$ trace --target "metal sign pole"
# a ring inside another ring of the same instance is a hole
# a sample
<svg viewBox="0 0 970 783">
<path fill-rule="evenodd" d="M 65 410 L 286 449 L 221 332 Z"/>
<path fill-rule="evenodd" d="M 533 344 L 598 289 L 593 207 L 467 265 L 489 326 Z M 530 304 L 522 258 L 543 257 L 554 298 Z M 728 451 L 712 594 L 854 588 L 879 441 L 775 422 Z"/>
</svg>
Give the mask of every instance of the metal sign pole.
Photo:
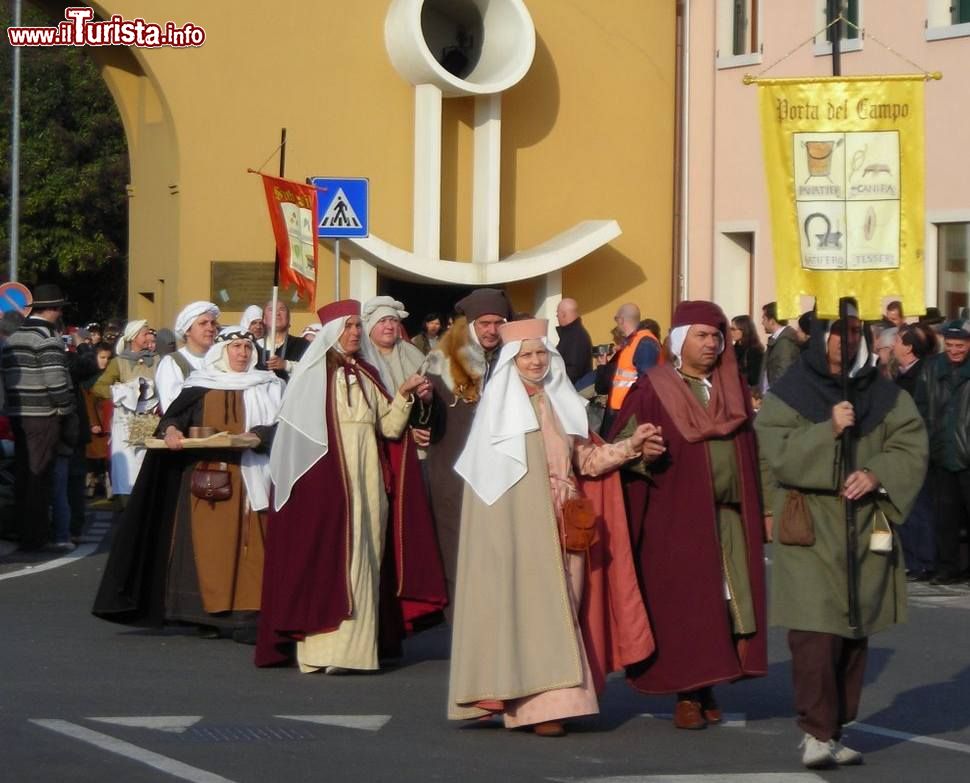
<svg viewBox="0 0 970 783">
<path fill-rule="evenodd" d="M 334 260 L 335 290 L 334 297 L 334 301 L 340 300 L 340 238 L 335 238 Z"/>
</svg>

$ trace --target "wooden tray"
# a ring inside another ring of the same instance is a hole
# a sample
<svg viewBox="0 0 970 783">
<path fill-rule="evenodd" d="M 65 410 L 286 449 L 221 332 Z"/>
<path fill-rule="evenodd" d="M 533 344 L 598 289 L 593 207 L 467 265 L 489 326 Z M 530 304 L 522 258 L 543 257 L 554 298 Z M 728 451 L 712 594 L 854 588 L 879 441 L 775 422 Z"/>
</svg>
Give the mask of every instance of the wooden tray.
<svg viewBox="0 0 970 783">
<path fill-rule="evenodd" d="M 182 443 L 183 448 L 192 449 L 212 448 L 229 449 L 240 449 L 251 448 L 258 444 L 256 437 L 250 433 L 236 434 L 230 434 L 226 432 L 221 432 L 205 438 L 183 438 Z M 156 438 L 146 438 L 144 446 L 148 449 L 167 449 L 164 439 Z"/>
</svg>

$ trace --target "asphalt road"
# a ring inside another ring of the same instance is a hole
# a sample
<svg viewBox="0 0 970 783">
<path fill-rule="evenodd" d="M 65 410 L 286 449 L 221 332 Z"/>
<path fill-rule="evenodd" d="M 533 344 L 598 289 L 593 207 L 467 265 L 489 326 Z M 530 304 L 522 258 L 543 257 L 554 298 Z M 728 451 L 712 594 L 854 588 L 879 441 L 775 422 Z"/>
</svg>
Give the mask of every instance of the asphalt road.
<svg viewBox="0 0 970 783">
<path fill-rule="evenodd" d="M 252 664 L 252 649 L 226 640 L 204 640 L 187 631 L 147 632 L 93 619 L 89 610 L 107 554 L 94 542 L 72 559 L 55 562 L 9 556 L 0 560 L 0 781 L 196 781 L 203 783 L 274 781 L 616 781 L 745 782 L 858 781 L 966 782 L 970 776 L 970 587 L 915 589 L 908 624 L 873 638 L 860 724 L 850 728 L 846 742 L 867 754 L 864 767 L 811 773 L 799 764 L 799 733 L 792 719 L 790 677 L 783 631 L 771 631 L 769 677 L 717 689 L 727 725 L 696 732 L 675 730 L 668 719 L 672 700 L 637 696 L 620 678 L 611 680 L 601 702 L 601 716 L 576 722 L 566 739 L 546 739 L 484 723 L 458 724 L 445 720 L 448 633 L 441 627 L 410 640 L 402 664 L 373 675 L 301 675 L 294 669 L 258 670 Z"/>
</svg>

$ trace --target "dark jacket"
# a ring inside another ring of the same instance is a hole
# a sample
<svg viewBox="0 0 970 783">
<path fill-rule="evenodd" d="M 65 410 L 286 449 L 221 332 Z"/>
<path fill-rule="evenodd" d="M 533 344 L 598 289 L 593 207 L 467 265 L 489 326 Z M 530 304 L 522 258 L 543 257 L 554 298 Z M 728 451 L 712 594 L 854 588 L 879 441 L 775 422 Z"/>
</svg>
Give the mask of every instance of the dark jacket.
<svg viewBox="0 0 970 783">
<path fill-rule="evenodd" d="M 917 383 L 916 392 L 917 406 L 926 424 L 930 443 L 930 465 L 952 471 L 959 471 L 970 468 L 970 381 L 970 357 L 959 365 L 953 366 L 944 353 L 926 359 Z"/>
<path fill-rule="evenodd" d="M 286 340 L 273 351 L 273 355 L 280 357 L 289 362 L 299 362 L 309 345 L 308 341 L 303 338 L 287 334 Z M 265 370 L 269 354 L 264 348 L 265 341 L 261 340 L 258 343 L 258 361 L 255 368 Z M 285 370 L 275 370 L 276 375 L 284 380 L 289 380 L 289 372 Z"/>
<path fill-rule="evenodd" d="M 779 380 L 788 368 L 795 363 L 801 354 L 794 330 L 790 326 L 786 326 L 777 338 L 769 338 L 764 356 L 764 364 L 769 387 Z"/>
<path fill-rule="evenodd" d="M 592 365 L 592 342 L 589 334 L 582 324 L 580 317 L 567 325 L 556 327 L 559 338 L 557 349 L 564 361 L 567 375 L 570 381 L 574 383 L 580 378 L 590 372 Z"/>
<path fill-rule="evenodd" d="M 901 369 L 895 379 L 896 384 L 911 395 L 915 400 L 917 382 L 925 364 L 924 360 L 920 359 L 915 362 L 905 373 Z"/>
<path fill-rule="evenodd" d="M 736 354 L 738 366 L 745 380 L 750 388 L 755 389 L 760 385 L 763 362 L 765 352 L 763 347 L 759 345 L 752 345 L 743 350 L 738 344 L 734 344 L 734 349 Z"/>
</svg>

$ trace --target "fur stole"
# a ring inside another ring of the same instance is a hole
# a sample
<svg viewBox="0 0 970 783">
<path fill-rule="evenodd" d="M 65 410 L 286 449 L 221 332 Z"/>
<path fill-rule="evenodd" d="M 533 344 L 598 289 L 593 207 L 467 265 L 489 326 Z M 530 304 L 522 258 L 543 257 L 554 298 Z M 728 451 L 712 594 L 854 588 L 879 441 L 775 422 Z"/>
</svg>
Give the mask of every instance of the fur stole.
<svg viewBox="0 0 970 783">
<path fill-rule="evenodd" d="M 427 373 L 438 375 L 455 396 L 456 400 L 460 399 L 467 403 L 475 403 L 479 400 L 481 392 L 481 380 L 485 374 L 487 366 L 484 350 L 471 337 L 467 318 L 462 316 L 456 319 L 452 326 L 439 342 L 437 349 L 429 353 L 426 362 Z"/>
</svg>

